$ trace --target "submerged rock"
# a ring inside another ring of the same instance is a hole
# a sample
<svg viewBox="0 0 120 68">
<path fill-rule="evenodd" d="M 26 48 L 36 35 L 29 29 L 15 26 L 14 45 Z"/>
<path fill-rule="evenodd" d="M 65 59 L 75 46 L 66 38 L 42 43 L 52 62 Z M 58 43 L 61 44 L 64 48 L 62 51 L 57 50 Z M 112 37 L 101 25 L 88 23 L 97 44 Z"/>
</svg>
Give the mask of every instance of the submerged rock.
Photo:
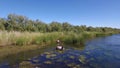
<svg viewBox="0 0 120 68">
<path fill-rule="evenodd" d="M 79 64 L 71 63 L 66 65 L 69 67 L 72 68 L 81 68 Z"/>
<path fill-rule="evenodd" d="M 46 55 L 46 58 L 51 58 L 51 55 Z"/>
<path fill-rule="evenodd" d="M 95 58 L 90 58 L 90 61 L 93 61 L 94 59 Z"/>
<path fill-rule="evenodd" d="M 59 62 L 62 62 L 64 60 L 61 59 L 59 59 L 55 61 Z"/>
<path fill-rule="evenodd" d="M 69 58 L 74 59 L 75 57 L 74 56 L 70 56 Z"/>
<path fill-rule="evenodd" d="M 39 59 L 35 59 L 32 61 L 38 63 L 39 61 Z"/>
<path fill-rule="evenodd" d="M 51 57 L 55 57 L 57 55 L 55 54 L 51 54 Z"/>
<path fill-rule="evenodd" d="M 44 54 L 48 55 L 52 54 L 49 52 L 44 52 Z"/>
<path fill-rule="evenodd" d="M 84 55 L 80 55 L 79 57 L 79 61 L 84 64 L 85 64 L 86 57 Z"/>
<path fill-rule="evenodd" d="M 54 54 L 49 55 L 51 54 L 44 56 L 49 59 L 49 58 L 53 59 L 58 55 Z"/>
<path fill-rule="evenodd" d="M 33 59 L 29 58 L 26 60 L 30 61 Z"/>
<path fill-rule="evenodd" d="M 43 63 L 48 64 L 52 64 L 52 62 L 50 61 L 46 61 Z"/>
<path fill-rule="evenodd" d="M 84 53 L 89 54 L 91 53 L 88 51 Z"/>
<path fill-rule="evenodd" d="M 69 67 L 71 67 L 75 66 L 75 63 L 71 63 L 66 65 Z"/>
</svg>

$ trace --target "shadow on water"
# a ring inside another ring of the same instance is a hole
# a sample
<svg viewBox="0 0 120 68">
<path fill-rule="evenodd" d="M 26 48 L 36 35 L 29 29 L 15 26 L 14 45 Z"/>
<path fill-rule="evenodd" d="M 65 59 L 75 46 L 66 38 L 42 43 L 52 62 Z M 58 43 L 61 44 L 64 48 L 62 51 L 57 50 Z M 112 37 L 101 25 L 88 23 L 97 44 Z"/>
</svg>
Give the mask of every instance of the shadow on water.
<svg viewBox="0 0 120 68">
<path fill-rule="evenodd" d="M 99 38 L 91 40 L 86 42 L 85 46 L 81 46 L 80 48 L 74 48 L 70 46 L 65 46 L 65 50 L 63 51 L 57 51 L 56 52 L 55 47 L 49 47 L 42 50 L 39 50 L 41 49 L 25 52 L 23 52 L 19 54 L 15 55 L 7 56 L 4 61 L 5 62 L 1 63 L 0 68 L 49 68 L 47 67 L 52 68 L 120 68 L 120 49 L 120 35 L 114 35 L 112 36 Z M 10 59 L 7 59 L 8 58 Z"/>
</svg>

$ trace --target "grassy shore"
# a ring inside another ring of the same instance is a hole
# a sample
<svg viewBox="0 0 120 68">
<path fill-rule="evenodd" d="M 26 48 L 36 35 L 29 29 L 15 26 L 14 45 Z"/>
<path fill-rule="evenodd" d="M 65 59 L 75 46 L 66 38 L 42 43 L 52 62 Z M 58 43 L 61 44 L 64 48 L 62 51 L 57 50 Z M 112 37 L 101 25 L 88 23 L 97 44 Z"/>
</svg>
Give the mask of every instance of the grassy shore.
<svg viewBox="0 0 120 68">
<path fill-rule="evenodd" d="M 74 47 L 81 47 L 83 46 L 85 41 L 90 39 L 98 37 L 111 35 L 113 33 L 106 33 L 90 32 L 77 33 L 69 32 L 60 32 L 44 33 L 36 33 L 30 32 L 32 33 L 28 32 L 0 32 L 0 58 L 3 57 L 13 54 L 17 54 L 18 53 L 27 51 L 32 50 L 40 49 L 41 47 L 46 46 L 56 45 L 56 40 L 59 39 L 61 40 L 63 45 L 70 45 Z"/>
<path fill-rule="evenodd" d="M 44 33 L 36 33 L 32 32 L 34 33 L 30 32 L 32 33 L 28 32 L 21 32 L 23 33 L 19 32 L 0 32 L 0 44 L 1 48 L 3 46 L 13 45 L 22 46 L 26 45 L 25 46 L 33 45 L 37 45 L 41 46 L 44 45 L 55 44 L 55 42 L 58 38 L 59 39 L 64 43 L 62 44 L 75 44 L 84 43 L 84 41 L 92 38 L 104 36 L 112 34 L 110 33 L 106 33 L 90 32 L 77 33 L 69 32 L 60 32 Z"/>
</svg>

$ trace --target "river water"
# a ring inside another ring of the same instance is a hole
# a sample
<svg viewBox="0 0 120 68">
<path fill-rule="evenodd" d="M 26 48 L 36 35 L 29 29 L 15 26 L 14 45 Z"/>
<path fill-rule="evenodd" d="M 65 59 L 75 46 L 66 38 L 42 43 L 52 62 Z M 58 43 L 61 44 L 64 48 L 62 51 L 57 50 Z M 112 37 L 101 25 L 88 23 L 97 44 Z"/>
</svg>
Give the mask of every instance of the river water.
<svg viewBox="0 0 120 68">
<path fill-rule="evenodd" d="M 85 45 L 82 49 L 78 49 L 69 47 L 65 47 L 65 50 L 63 51 L 57 51 L 56 52 L 55 47 L 52 47 L 44 50 L 44 52 L 37 56 L 32 57 L 34 58 L 29 58 L 29 59 L 20 63 L 16 64 L 16 68 L 120 68 L 120 34 L 115 34 L 117 35 L 114 35 L 106 37 L 102 37 L 87 41 L 85 44 Z M 1 63 L 0 68 L 10 68 L 10 67 L 9 63 L 5 63 L 7 64 L 2 64 Z M 29 67 L 30 66 L 32 67 Z"/>
</svg>

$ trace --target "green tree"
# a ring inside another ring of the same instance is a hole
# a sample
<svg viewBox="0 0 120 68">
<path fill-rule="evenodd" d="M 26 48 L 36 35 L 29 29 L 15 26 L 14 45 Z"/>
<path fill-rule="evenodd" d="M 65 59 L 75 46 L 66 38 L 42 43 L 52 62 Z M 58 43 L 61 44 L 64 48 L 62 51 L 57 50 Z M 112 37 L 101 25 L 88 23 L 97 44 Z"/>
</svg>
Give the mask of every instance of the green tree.
<svg viewBox="0 0 120 68">
<path fill-rule="evenodd" d="M 57 22 L 52 22 L 51 24 L 50 22 L 51 31 L 62 31 L 62 27 L 61 23 Z"/>
<path fill-rule="evenodd" d="M 63 31 L 72 31 L 73 27 L 72 29 L 72 25 L 66 22 L 65 21 L 62 25 L 63 29 Z"/>
</svg>

